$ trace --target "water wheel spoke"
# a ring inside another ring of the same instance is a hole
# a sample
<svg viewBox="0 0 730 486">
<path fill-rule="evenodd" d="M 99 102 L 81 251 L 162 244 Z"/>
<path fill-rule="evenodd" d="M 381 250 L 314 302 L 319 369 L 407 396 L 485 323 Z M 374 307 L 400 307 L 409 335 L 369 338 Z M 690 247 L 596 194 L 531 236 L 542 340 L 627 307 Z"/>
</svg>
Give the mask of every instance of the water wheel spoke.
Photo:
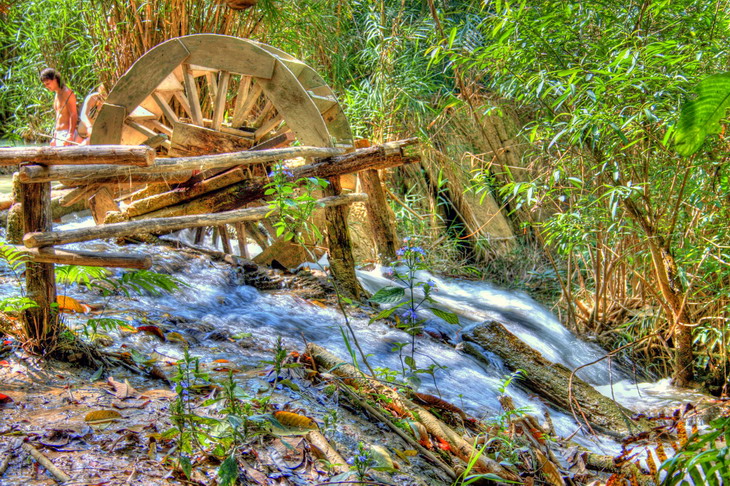
<svg viewBox="0 0 730 486">
<path fill-rule="evenodd" d="M 262 124 L 261 127 L 256 130 L 254 139 L 257 141 L 261 140 L 264 136 L 269 134 L 272 130 L 276 129 L 283 120 L 283 118 L 280 114 L 276 114 L 276 115 L 267 121 Z"/>
<path fill-rule="evenodd" d="M 226 105 L 228 88 L 230 79 L 230 72 L 221 70 L 217 94 L 214 104 L 214 109 L 211 128 L 215 130 L 220 130 L 222 125 Z"/>
<path fill-rule="evenodd" d="M 264 106 L 258 115 L 253 124 L 253 126 L 257 128 L 261 127 L 270 114 L 274 107 L 273 103 L 267 99 Z"/>
<path fill-rule="evenodd" d="M 251 113 L 254 108 L 257 104 L 260 97 L 263 91 L 263 87 L 259 83 L 254 83 L 253 87 L 250 91 L 248 96 L 238 112 L 234 113 L 234 119 L 233 123 L 234 127 L 238 127 L 242 126 Z"/>
<path fill-rule="evenodd" d="M 215 106 L 216 98 L 217 98 L 218 90 L 217 73 L 213 72 L 205 72 L 206 83 L 208 87 L 208 94 L 211 106 Z"/>
<path fill-rule="evenodd" d="M 183 72 L 185 91 L 191 112 L 191 116 L 193 123 L 199 126 L 203 126 L 203 119 L 199 95 L 199 92 L 196 81 L 190 66 L 184 63 L 183 68 Z"/>
<path fill-rule="evenodd" d="M 242 125 L 244 119 L 241 115 L 244 104 L 248 97 L 252 82 L 252 77 L 241 75 L 233 112 L 233 117 L 231 123 L 233 127 L 238 127 Z"/>
<path fill-rule="evenodd" d="M 162 110 L 163 114 L 169 123 L 173 124 L 179 121 L 179 119 L 170 105 L 161 94 L 157 92 L 153 92 L 151 96 L 155 102 L 159 107 Z"/>
<path fill-rule="evenodd" d="M 188 100 L 183 91 L 179 91 L 174 92 L 174 97 L 180 106 L 190 119 L 192 119 L 192 111 Z"/>
</svg>

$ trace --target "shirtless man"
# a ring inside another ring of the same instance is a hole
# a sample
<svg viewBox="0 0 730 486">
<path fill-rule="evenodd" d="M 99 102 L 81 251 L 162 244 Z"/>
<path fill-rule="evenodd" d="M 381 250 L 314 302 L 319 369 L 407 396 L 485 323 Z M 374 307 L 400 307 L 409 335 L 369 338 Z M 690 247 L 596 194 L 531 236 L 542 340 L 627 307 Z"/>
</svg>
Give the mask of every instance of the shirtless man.
<svg viewBox="0 0 730 486">
<path fill-rule="evenodd" d="M 78 115 L 75 95 L 63 82 L 58 72 L 50 67 L 42 71 L 39 78 L 46 88 L 55 93 L 54 104 L 54 109 L 56 113 L 56 118 L 54 138 L 51 142 L 51 146 L 57 146 L 76 145 L 79 140 L 77 132 Z"/>
</svg>

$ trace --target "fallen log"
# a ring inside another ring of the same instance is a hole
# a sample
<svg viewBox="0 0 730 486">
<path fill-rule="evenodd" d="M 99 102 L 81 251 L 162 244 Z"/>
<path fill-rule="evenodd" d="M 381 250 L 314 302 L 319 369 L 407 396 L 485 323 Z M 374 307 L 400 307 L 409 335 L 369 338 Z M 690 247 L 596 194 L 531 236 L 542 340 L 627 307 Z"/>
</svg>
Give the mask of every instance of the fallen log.
<svg viewBox="0 0 730 486">
<path fill-rule="evenodd" d="M 116 268 L 147 269 L 151 268 L 152 264 L 152 260 L 150 256 L 137 253 L 132 254 L 113 252 L 97 252 L 78 250 L 69 250 L 50 247 L 38 248 L 28 248 L 16 245 L 15 249 L 24 253 L 35 263 L 49 263 L 69 265 L 94 266 Z"/>
<path fill-rule="evenodd" d="M 213 226 L 263 219 L 272 213 L 272 209 L 268 206 L 263 206 L 207 215 L 182 216 L 171 218 L 159 218 L 128 222 L 105 224 L 93 227 L 62 231 L 35 232 L 26 234 L 23 240 L 26 247 L 33 248 L 99 239 L 131 236 L 139 234 L 160 233 L 174 231 L 186 228 Z M 334 197 L 324 198 L 317 201 L 324 207 L 335 206 L 365 201 L 368 196 L 364 194 L 352 194 Z"/>
<path fill-rule="evenodd" d="M 30 162 L 49 166 L 54 165 L 81 165 L 102 164 L 134 166 L 150 166 L 155 161 L 155 150 L 146 146 L 104 145 L 97 145 L 93 146 L 74 146 L 54 147 L 48 146 L 0 148 L 0 166 L 9 165 L 16 165 Z"/>
<path fill-rule="evenodd" d="M 84 184 L 129 184 L 156 183 L 175 184 L 188 181 L 193 175 L 193 170 L 183 170 L 182 171 L 155 173 L 130 173 L 126 175 L 119 175 L 107 177 L 96 177 L 88 179 L 61 179 L 61 182 L 66 185 L 72 186 Z M 21 168 L 21 173 L 26 169 L 37 168 L 41 166 L 26 166 Z M 23 178 L 21 174 L 21 182 Z"/>
<path fill-rule="evenodd" d="M 246 179 L 247 176 L 241 168 L 234 168 L 209 179 L 204 180 L 191 186 L 178 188 L 135 201 L 126 208 L 124 212 L 126 216 L 131 217 L 137 216 L 193 199 L 202 195 L 231 185 Z"/>
<path fill-rule="evenodd" d="M 307 352 L 319 366 L 328 370 L 328 372 L 343 378 L 347 382 L 351 382 L 361 390 L 371 390 L 389 400 L 388 407 L 401 407 L 415 419 L 424 425 L 431 434 L 449 443 L 450 449 L 456 456 L 465 462 L 474 461 L 474 472 L 495 474 L 506 481 L 520 482 L 520 477 L 484 454 L 479 454 L 473 445 L 468 442 L 459 434 L 425 409 L 402 397 L 394 390 L 378 381 L 368 377 L 351 365 L 343 362 L 339 358 L 323 348 L 313 343 L 307 343 Z"/>
<path fill-rule="evenodd" d="M 79 167 L 47 167 L 36 165 L 25 166 L 20 168 L 20 180 L 24 183 L 44 182 L 60 180 L 66 183 L 119 179 L 128 181 L 132 177 L 139 177 L 197 170 L 201 171 L 220 168 L 226 168 L 303 157 L 328 157 L 343 153 L 343 149 L 302 146 L 253 151 L 245 151 L 232 153 L 191 157 L 168 158 L 156 160 L 154 164 L 148 167 L 121 167 L 106 165 L 90 165 Z"/>
<path fill-rule="evenodd" d="M 334 157 L 291 169 L 292 175 L 289 180 L 296 180 L 312 177 L 318 177 L 328 179 L 345 174 L 363 171 L 369 169 L 383 169 L 421 161 L 419 157 L 398 155 L 385 155 L 383 146 L 363 149 L 348 154 Z M 264 197 L 265 187 L 269 180 L 265 178 L 254 178 L 205 195 L 185 203 L 169 207 L 146 214 L 145 217 L 153 217 L 157 218 L 210 213 L 235 209 Z"/>
<path fill-rule="evenodd" d="M 506 367 L 513 371 L 522 370 L 526 371 L 520 382 L 561 409 L 570 411 L 574 410 L 593 426 L 605 433 L 623 435 L 649 429 L 646 423 L 629 419 L 634 413 L 597 391 L 590 385 L 574 375 L 571 382 L 571 371 L 561 364 L 548 361 L 537 351 L 528 346 L 498 322 L 485 322 L 464 335 L 465 344 L 464 349 L 482 361 L 488 361 L 481 350 L 470 343 L 475 343 L 502 358 Z"/>
</svg>

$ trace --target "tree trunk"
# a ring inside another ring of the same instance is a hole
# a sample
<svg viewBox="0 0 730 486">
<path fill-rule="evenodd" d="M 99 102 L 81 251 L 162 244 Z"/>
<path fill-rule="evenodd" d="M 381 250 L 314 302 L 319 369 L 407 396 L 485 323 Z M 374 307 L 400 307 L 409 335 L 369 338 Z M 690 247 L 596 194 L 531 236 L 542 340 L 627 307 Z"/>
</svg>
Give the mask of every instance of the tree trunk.
<svg viewBox="0 0 730 486">
<path fill-rule="evenodd" d="M 379 175 L 377 170 L 371 169 L 360 172 L 360 178 L 364 192 L 368 194 L 368 200 L 366 204 L 368 219 L 380 262 L 388 263 L 396 259 L 396 250 L 397 248 L 395 227 L 391 219 L 389 210 Z"/>
<path fill-rule="evenodd" d="M 641 430 L 649 430 L 644 422 L 633 422 L 629 419 L 634 413 L 598 392 L 591 386 L 576 376 L 571 377 L 571 371 L 563 365 L 546 360 L 541 354 L 525 344 L 497 322 L 489 322 L 478 326 L 464 336 L 466 351 L 482 360 L 487 360 L 478 348 L 468 343 L 476 343 L 488 351 L 497 354 L 504 362 L 506 367 L 512 371 L 525 370 L 521 383 L 564 410 L 574 410 L 592 425 L 602 430 L 624 435 Z"/>
<path fill-rule="evenodd" d="M 347 208 L 343 206 L 325 208 L 325 214 L 327 230 L 327 238 L 329 250 L 329 263 L 334 278 L 339 285 L 338 291 L 342 291 L 359 301 L 362 291 L 355 272 L 355 265 L 347 222 Z M 341 197 L 341 189 L 339 177 L 329 179 L 330 184 L 324 190 L 324 195 L 331 197 Z"/>
</svg>

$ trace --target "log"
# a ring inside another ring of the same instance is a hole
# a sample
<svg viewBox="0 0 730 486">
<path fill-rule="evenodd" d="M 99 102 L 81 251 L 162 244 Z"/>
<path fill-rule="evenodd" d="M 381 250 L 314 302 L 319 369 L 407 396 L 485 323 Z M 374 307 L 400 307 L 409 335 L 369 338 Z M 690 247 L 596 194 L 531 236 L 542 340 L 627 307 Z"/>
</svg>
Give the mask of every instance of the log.
<svg viewBox="0 0 730 486">
<path fill-rule="evenodd" d="M 80 165 L 103 164 L 131 166 L 151 166 L 155 159 L 155 151 L 149 147 L 139 146 L 111 145 L 95 145 L 93 146 L 70 146 L 52 147 L 48 146 L 0 148 L 0 166 L 7 165 L 16 165 L 29 162 L 51 166 L 58 165 Z"/>
<path fill-rule="evenodd" d="M 110 191 L 106 187 L 102 187 L 89 197 L 88 203 L 94 220 L 97 225 L 103 223 L 108 212 L 119 212 L 119 207 L 115 201 Z"/>
<path fill-rule="evenodd" d="M 396 154 L 388 155 L 383 154 L 383 146 L 355 151 L 345 155 L 332 157 L 324 160 L 291 169 L 293 175 L 290 179 L 297 180 L 301 178 L 314 177 L 329 178 L 349 173 L 370 169 L 383 169 L 421 161 L 419 157 L 408 157 Z M 265 197 L 265 186 L 269 181 L 265 178 L 257 178 L 248 180 L 179 205 L 166 208 L 147 214 L 146 217 L 168 217 L 184 215 L 202 214 L 229 210 L 241 207 L 249 203 Z"/>
<path fill-rule="evenodd" d="M 118 178 L 124 180 L 134 176 L 147 176 L 195 170 L 201 171 L 212 169 L 248 165 L 279 160 L 286 160 L 301 157 L 329 157 L 344 153 L 344 149 L 301 146 L 272 149 L 263 151 L 246 151 L 223 154 L 158 159 L 149 167 L 119 167 L 107 165 L 90 165 L 83 167 L 45 167 L 37 165 L 20 167 L 20 180 L 25 183 L 54 181 L 58 180 L 84 182 Z"/>
<path fill-rule="evenodd" d="M 580 414 L 593 426 L 603 432 L 622 435 L 650 429 L 646 423 L 633 421 L 630 418 L 634 413 L 598 392 L 589 384 L 577 377 L 572 377 L 572 404 L 569 397 L 571 371 L 561 364 L 548 361 L 537 351 L 528 346 L 499 323 L 492 321 L 480 325 L 464 335 L 464 349 L 482 361 L 488 361 L 479 348 L 470 343 L 475 343 L 487 350 L 500 356 L 507 368 L 513 371 L 521 369 L 525 371 L 523 379 L 518 382 L 565 411 L 575 410 Z"/>
<path fill-rule="evenodd" d="M 173 218 L 158 218 L 139 221 L 105 224 L 94 227 L 62 231 L 30 232 L 22 239 L 26 247 L 33 248 L 99 239 L 132 236 L 137 234 L 170 232 L 186 228 L 208 226 L 215 226 L 262 219 L 268 216 L 271 211 L 270 206 L 263 206 L 207 215 L 180 216 Z M 320 199 L 319 203 L 325 207 L 342 205 L 366 201 L 367 195 L 363 194 L 352 194 Z"/>
<path fill-rule="evenodd" d="M 26 295 L 37 304 L 37 307 L 29 308 L 22 312 L 22 321 L 25 335 L 36 350 L 43 350 L 49 339 L 53 340 L 58 329 L 58 315 L 53 311 L 51 306 L 56 303 L 56 288 L 54 267 L 53 263 L 35 263 L 27 262 L 26 267 Z M 25 233 L 41 231 L 48 231 L 52 229 L 51 192 L 50 183 L 24 184 L 20 196 L 23 211 L 22 218 Z"/>
<path fill-rule="evenodd" d="M 389 403 L 389 408 L 394 405 L 405 408 L 412 417 L 425 425 L 430 433 L 448 442 L 453 453 L 465 462 L 474 461 L 474 471 L 478 473 L 488 473 L 495 474 L 505 480 L 519 482 L 518 476 L 487 456 L 478 454 L 474 446 L 466 441 L 455 431 L 425 409 L 402 397 L 393 389 L 376 380 L 368 377 L 351 365 L 343 362 L 336 356 L 320 346 L 313 343 L 307 343 L 307 352 L 321 367 L 327 369 L 331 373 L 344 379 L 346 383 L 352 383 L 359 389 L 373 390 L 375 394 L 382 395 Z"/>
<path fill-rule="evenodd" d="M 15 249 L 27 254 L 30 259 L 36 263 L 51 263 L 65 265 L 74 265 L 116 268 L 147 269 L 151 268 L 152 264 L 152 260 L 150 256 L 137 253 L 97 252 L 78 250 L 70 250 L 50 247 L 40 248 L 28 248 L 16 245 Z"/>
<path fill-rule="evenodd" d="M 141 173 L 122 175 L 107 177 L 98 177 L 90 179 L 61 179 L 61 182 L 69 186 L 92 183 L 97 184 L 148 184 L 152 183 L 157 184 L 161 183 L 166 184 L 176 184 L 188 181 L 193 175 L 193 171 L 189 171 L 183 170 L 183 171 L 141 174 Z"/>
<path fill-rule="evenodd" d="M 306 438 L 311 445 L 315 454 L 316 455 L 330 464 L 334 473 L 339 474 L 349 471 L 349 468 L 344 458 L 332 447 L 324 436 L 318 430 L 314 430 L 307 433 Z"/>
<path fill-rule="evenodd" d="M 237 240 L 239 247 L 239 256 L 240 256 L 246 259 L 250 259 L 246 242 L 246 231 L 244 223 L 235 223 L 235 227 Z"/>
<path fill-rule="evenodd" d="M 363 190 L 369 196 L 366 205 L 367 213 L 372 237 L 374 241 L 378 256 L 381 262 L 388 263 L 396 259 L 396 252 L 397 248 L 395 227 L 390 217 L 390 209 L 387 203 L 379 175 L 377 170 L 371 169 L 360 172 L 360 180 L 362 184 Z"/>
<path fill-rule="evenodd" d="M 21 447 L 27 452 L 41 465 L 47 470 L 59 481 L 63 483 L 66 482 L 71 481 L 71 477 L 62 471 L 57 467 L 45 456 L 33 446 L 26 442 Z"/>
<path fill-rule="evenodd" d="M 235 168 L 214 177 L 202 181 L 192 186 L 179 188 L 173 190 L 135 201 L 126 208 L 124 212 L 127 217 L 132 217 L 141 215 L 166 207 L 190 200 L 206 193 L 220 189 L 244 180 L 247 176 L 241 168 Z"/>
</svg>

